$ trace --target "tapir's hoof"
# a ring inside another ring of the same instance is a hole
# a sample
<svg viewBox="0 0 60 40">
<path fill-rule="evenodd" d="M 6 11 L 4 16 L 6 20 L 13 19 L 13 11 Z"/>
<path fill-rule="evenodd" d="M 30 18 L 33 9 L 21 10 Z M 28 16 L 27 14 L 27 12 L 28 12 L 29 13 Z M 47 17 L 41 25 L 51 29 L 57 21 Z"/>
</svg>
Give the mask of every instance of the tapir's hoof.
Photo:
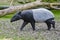
<svg viewBox="0 0 60 40">
<path fill-rule="evenodd" d="M 49 31 L 50 31 L 50 29 L 46 29 Z"/>
<path fill-rule="evenodd" d="M 21 28 L 20 31 L 23 31 Z"/>
<path fill-rule="evenodd" d="M 32 30 L 35 31 L 35 29 Z"/>
</svg>

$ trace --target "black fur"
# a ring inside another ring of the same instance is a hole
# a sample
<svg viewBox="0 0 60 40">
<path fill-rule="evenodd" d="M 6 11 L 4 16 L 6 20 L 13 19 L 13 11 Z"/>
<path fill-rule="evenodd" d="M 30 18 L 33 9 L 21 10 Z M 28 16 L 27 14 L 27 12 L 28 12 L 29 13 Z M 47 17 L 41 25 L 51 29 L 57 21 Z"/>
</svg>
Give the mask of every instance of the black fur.
<svg viewBox="0 0 60 40">
<path fill-rule="evenodd" d="M 23 11 L 21 14 L 23 20 L 29 22 L 35 21 L 33 17 L 33 12 L 30 10 L 25 10 L 27 11 Z"/>
<path fill-rule="evenodd" d="M 24 21 L 21 28 L 20 29 L 22 30 L 26 24 L 30 23 L 32 26 L 33 30 L 35 30 L 35 21 L 33 17 L 33 12 L 30 10 L 25 11 L 27 12 L 22 12 L 21 14 L 22 18 Z"/>
<path fill-rule="evenodd" d="M 51 25 L 55 30 L 55 23 L 54 18 L 52 18 L 45 21 L 45 22 L 47 25 L 49 31 L 51 29 Z"/>
</svg>

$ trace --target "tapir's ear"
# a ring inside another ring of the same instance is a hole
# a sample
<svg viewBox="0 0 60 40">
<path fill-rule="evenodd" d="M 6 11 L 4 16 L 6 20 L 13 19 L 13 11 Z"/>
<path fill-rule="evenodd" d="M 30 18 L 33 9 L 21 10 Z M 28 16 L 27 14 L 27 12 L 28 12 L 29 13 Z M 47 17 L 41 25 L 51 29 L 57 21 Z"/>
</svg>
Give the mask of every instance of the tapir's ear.
<svg viewBox="0 0 60 40">
<path fill-rule="evenodd" d="M 19 11 L 18 14 L 19 16 L 21 13 L 21 11 Z"/>
</svg>

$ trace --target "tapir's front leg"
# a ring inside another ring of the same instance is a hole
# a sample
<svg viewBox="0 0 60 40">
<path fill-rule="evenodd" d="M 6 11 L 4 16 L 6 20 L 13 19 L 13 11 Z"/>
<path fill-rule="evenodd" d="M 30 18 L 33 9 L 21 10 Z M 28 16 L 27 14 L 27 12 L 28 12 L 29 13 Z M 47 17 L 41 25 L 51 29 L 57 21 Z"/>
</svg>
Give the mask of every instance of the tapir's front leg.
<svg viewBox="0 0 60 40">
<path fill-rule="evenodd" d="M 24 28 L 26 24 L 27 24 L 29 23 L 24 21 L 20 29 L 21 30 Z"/>
<path fill-rule="evenodd" d="M 34 32 L 35 29 L 35 22 L 31 22 L 31 25 L 33 29 Z"/>
</svg>

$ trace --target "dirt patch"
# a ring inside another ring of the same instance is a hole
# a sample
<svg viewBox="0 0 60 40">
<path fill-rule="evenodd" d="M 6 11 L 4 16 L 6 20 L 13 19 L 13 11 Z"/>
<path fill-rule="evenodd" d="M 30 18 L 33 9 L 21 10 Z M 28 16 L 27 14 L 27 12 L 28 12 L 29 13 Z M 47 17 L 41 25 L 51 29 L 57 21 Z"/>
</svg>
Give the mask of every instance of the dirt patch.
<svg viewBox="0 0 60 40">
<path fill-rule="evenodd" d="M 9 18 L 8 20 L 0 20 L 0 35 L 4 35 L 6 39 L 7 38 L 15 38 L 13 37 L 21 38 L 25 38 L 25 40 L 31 39 L 36 40 L 60 40 L 60 22 L 58 21 L 56 21 L 56 26 L 55 24 L 56 28 L 55 31 L 52 27 L 50 31 L 46 30 L 47 29 L 47 25 L 44 23 L 36 23 L 36 30 L 34 31 L 33 32 L 32 28 L 30 24 L 26 25 L 26 27 L 22 30 L 24 31 L 20 31 L 20 27 L 21 27 L 23 21 L 21 20 L 11 23 L 10 22 Z M 19 39 L 18 38 L 18 40 L 19 40 Z"/>
</svg>

